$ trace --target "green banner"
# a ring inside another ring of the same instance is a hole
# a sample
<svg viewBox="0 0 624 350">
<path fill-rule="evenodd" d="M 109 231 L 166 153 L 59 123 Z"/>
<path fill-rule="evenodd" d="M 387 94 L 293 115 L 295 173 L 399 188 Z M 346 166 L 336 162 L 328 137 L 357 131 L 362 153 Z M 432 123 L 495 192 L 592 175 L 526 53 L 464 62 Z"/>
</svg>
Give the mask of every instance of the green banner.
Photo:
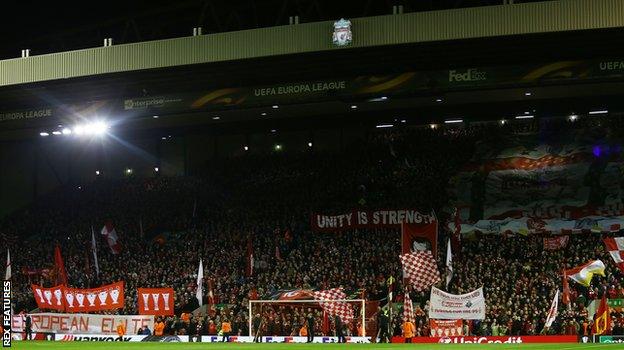
<svg viewBox="0 0 624 350">
<path fill-rule="evenodd" d="M 624 336 L 620 336 L 614 335 L 616 336 L 599 336 L 599 343 L 624 343 Z"/>
</svg>

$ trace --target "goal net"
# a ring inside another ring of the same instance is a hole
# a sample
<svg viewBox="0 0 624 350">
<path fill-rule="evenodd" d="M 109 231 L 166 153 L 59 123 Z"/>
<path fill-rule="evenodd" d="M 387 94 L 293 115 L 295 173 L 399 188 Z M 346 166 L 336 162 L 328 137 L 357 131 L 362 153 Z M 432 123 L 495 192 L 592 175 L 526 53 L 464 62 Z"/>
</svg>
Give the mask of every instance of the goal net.
<svg viewBox="0 0 624 350">
<path fill-rule="evenodd" d="M 314 336 L 336 336 L 336 315 L 340 318 L 339 322 L 342 323 L 343 336 L 366 336 L 366 301 L 362 299 L 326 299 L 320 300 L 311 299 L 307 300 L 249 300 L 249 336 L 255 337 L 258 332 L 260 336 L 306 336 L 310 332 L 308 328 L 309 318 L 313 323 Z"/>
</svg>

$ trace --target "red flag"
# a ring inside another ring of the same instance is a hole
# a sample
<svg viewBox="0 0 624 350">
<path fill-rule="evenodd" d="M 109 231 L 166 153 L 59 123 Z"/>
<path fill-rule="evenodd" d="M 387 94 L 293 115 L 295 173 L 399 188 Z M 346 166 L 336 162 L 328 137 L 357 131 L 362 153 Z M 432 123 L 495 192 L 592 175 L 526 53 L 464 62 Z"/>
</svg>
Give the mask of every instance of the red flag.
<svg viewBox="0 0 624 350">
<path fill-rule="evenodd" d="M 402 224 L 402 254 L 408 254 L 416 251 L 431 250 L 434 257 L 437 256 L 437 245 L 438 225 L 436 220 L 435 222 L 416 224 Z"/>
<path fill-rule="evenodd" d="M 254 256 L 253 255 L 253 245 L 251 239 L 252 238 L 248 238 L 247 245 L 247 263 L 246 274 L 248 277 L 253 275 Z"/>
<path fill-rule="evenodd" d="M 569 310 L 570 306 L 571 308 L 570 299 L 570 290 L 566 271 L 567 270 L 563 269 L 563 283 L 562 281 L 563 286 L 562 303 L 567 305 Z"/>
<path fill-rule="evenodd" d="M 55 251 L 55 255 L 54 260 L 55 258 L 56 279 L 56 284 L 66 286 L 68 282 L 68 280 L 64 264 L 63 259 L 61 255 L 60 247 L 56 244 Z"/>
<path fill-rule="evenodd" d="M 413 304 L 410 297 L 409 292 L 406 288 L 404 292 L 403 315 L 403 321 L 409 321 L 413 323 L 415 322 L 415 318 L 414 313 Z"/>
<path fill-rule="evenodd" d="M 597 311 L 595 315 L 595 319 L 594 324 L 592 328 L 592 332 L 597 335 L 606 334 L 610 334 L 611 330 L 611 320 L 609 308 L 607 303 L 606 294 L 604 294 L 601 300 Z"/>
<path fill-rule="evenodd" d="M 276 245 L 275 248 L 275 255 L 276 259 L 281 261 L 282 260 L 281 255 L 281 253 L 278 245 Z"/>
<path fill-rule="evenodd" d="M 420 252 L 400 255 L 400 259 L 403 267 L 404 275 L 405 279 L 409 280 L 409 281 L 416 291 L 422 291 L 441 281 L 440 275 L 437 266 L 436 262 L 430 251 L 422 251 Z"/>
<path fill-rule="evenodd" d="M 213 305 L 211 304 L 215 304 L 215 300 L 213 290 L 213 283 L 212 278 L 209 278 L 208 281 L 208 304 Z"/>
</svg>

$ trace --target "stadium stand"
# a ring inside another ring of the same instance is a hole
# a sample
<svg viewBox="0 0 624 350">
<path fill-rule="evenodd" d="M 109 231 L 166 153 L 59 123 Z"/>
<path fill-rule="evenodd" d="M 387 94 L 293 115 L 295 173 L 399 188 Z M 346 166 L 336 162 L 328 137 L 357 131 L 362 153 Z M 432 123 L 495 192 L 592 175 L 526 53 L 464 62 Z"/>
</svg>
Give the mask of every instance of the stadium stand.
<svg viewBox="0 0 624 350">
<path fill-rule="evenodd" d="M 519 134 L 549 134 L 590 128 L 608 130 L 612 137 L 622 134 L 621 122 L 616 118 L 505 125 L 487 125 L 462 128 L 406 128 L 388 132 L 379 131 L 371 137 L 345 147 L 341 153 L 321 152 L 262 155 L 223 159 L 196 176 L 111 179 L 103 177 L 79 187 L 61 188 L 1 221 L 0 234 L 12 252 L 17 310 L 31 310 L 36 307 L 29 283 L 54 284 L 53 246 L 61 246 L 71 287 L 91 287 L 120 280 L 125 281 L 125 306 L 119 313 L 136 314 L 137 301 L 136 287 L 174 287 L 176 316 L 165 318 L 165 334 L 216 334 L 225 318 L 232 321 L 233 334 L 248 334 L 248 299 L 272 295 L 280 290 L 341 287 L 372 300 L 387 301 L 386 278 L 400 276 L 400 231 L 392 229 L 361 229 L 338 233 L 312 233 L 309 226 L 310 214 L 316 211 L 337 212 L 354 208 L 378 208 L 398 206 L 436 210 L 445 223 L 453 220 L 450 208 L 454 200 L 449 181 L 474 154 L 477 141 L 495 140 Z M 543 248 L 542 235 L 481 235 L 461 238 L 461 252 L 456 254 L 450 292 L 463 293 L 484 285 L 488 305 L 486 319 L 469 323 L 470 335 L 590 334 L 592 320 L 587 317 L 587 304 L 606 293 L 611 297 L 624 298 L 624 278 L 602 245 L 600 233 L 572 234 L 567 249 L 548 251 Z M 554 288 L 561 288 L 561 269 L 576 266 L 590 259 L 601 259 L 606 265 L 606 277 L 595 277 L 588 288 L 571 283 L 571 305 L 549 330 L 543 328 Z M 304 307 L 280 306 L 263 308 L 267 335 L 297 335 L 307 312 Z M 122 245 L 121 255 L 112 254 L 98 233 L 99 277 L 95 275 L 89 249 L 92 226 L 97 234 L 104 222 L 113 222 Z M 195 297 L 197 262 L 202 257 L 207 280 L 211 280 L 214 299 L 205 316 L 187 316 L 200 305 Z M 416 303 L 416 336 L 429 336 L 428 292 L 412 292 L 410 299 Z M 253 276 L 246 276 L 246 243 L 251 236 L 257 257 Z M 623 334 L 624 313 L 613 312 L 613 334 Z M 441 224 L 439 242 L 440 247 L 453 233 Z M 401 312 L 394 315 L 395 335 L 400 335 Z M 395 303 L 404 299 L 399 277 Z M 444 271 L 444 253 L 438 253 L 438 266 Z M 357 335 L 357 323 L 352 323 L 347 333 Z M 321 314 L 317 314 L 317 332 L 322 333 Z"/>
</svg>

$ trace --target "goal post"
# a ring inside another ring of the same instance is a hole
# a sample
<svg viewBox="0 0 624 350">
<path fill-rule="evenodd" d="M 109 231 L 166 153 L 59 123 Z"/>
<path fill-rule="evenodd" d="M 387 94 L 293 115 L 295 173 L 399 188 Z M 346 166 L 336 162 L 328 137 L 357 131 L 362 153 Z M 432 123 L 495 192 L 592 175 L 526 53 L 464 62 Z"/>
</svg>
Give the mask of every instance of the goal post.
<svg viewBox="0 0 624 350">
<path fill-rule="evenodd" d="M 284 305 L 297 304 L 319 304 L 331 302 L 339 302 L 356 303 L 360 304 L 360 313 L 362 329 L 362 334 L 366 335 L 366 299 L 323 299 L 319 300 L 315 299 L 308 299 L 306 300 L 249 300 L 249 305 L 248 309 L 249 315 L 249 336 L 252 337 L 253 335 L 253 304 L 280 304 Z"/>
</svg>

